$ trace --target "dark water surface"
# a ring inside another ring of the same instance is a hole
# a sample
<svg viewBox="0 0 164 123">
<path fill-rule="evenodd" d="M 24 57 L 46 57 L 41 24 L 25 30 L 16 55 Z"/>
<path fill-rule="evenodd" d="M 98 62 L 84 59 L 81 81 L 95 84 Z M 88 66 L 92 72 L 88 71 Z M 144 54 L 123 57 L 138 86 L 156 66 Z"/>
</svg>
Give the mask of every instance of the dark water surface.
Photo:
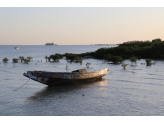
<svg viewBox="0 0 164 123">
<path fill-rule="evenodd" d="M 85 52 L 94 51 L 101 47 L 113 47 L 111 46 L 89 46 L 85 45 L 81 46 L 77 45 L 67 46 L 62 46 L 17 46 L 21 49 L 14 49 L 15 46 L 0 46 L 0 77 L 0 115 L 3 116 L 68 116 L 130 116 L 159 116 L 157 115 L 164 116 L 164 76 L 163 78 L 164 70 L 164 61 L 155 61 L 155 65 L 150 66 L 140 65 L 146 61 L 142 59 L 137 61 L 136 66 L 128 66 L 126 70 L 122 69 L 121 65 L 116 65 L 105 63 L 100 60 L 91 59 L 87 59 L 83 60 L 83 64 L 77 63 L 68 63 L 64 58 L 57 63 L 49 63 L 44 59 L 45 55 L 49 55 L 57 53 L 81 53 Z M 23 76 L 23 73 L 29 70 L 42 70 L 60 72 L 65 72 L 66 65 L 68 65 L 68 72 L 78 69 L 85 68 L 87 62 L 91 62 L 90 68 L 87 69 L 87 71 L 98 70 L 105 68 L 109 68 L 110 72 L 108 75 L 104 76 L 102 80 L 99 80 L 91 82 L 77 82 L 61 85 L 51 87 L 29 80 Z M 33 61 L 28 64 L 18 63 L 12 63 L 12 58 L 17 58 L 20 56 L 28 57 L 29 56 L 33 57 Z M 7 64 L 3 63 L 2 60 L 5 56 L 11 60 Z M 13 91 L 25 83 L 26 82 L 28 83 L 16 91 Z M 128 59 L 124 63 L 130 63 Z"/>
</svg>

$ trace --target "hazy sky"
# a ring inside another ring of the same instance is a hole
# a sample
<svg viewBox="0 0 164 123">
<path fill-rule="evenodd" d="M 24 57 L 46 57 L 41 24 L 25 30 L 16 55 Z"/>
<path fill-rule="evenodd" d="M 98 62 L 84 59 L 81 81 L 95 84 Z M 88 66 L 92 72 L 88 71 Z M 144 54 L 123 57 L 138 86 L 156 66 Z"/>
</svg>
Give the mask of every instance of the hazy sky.
<svg viewBox="0 0 164 123">
<path fill-rule="evenodd" d="M 59 45 L 78 45 L 101 44 L 113 44 L 122 43 L 127 41 L 138 40 L 151 40 L 156 38 L 160 38 L 164 41 L 164 7 L 144 7 L 146 8 L 138 7 L 83 7 L 28 7 L 0 7 L 0 45 L 43 45 L 49 42 L 53 42 Z"/>
</svg>

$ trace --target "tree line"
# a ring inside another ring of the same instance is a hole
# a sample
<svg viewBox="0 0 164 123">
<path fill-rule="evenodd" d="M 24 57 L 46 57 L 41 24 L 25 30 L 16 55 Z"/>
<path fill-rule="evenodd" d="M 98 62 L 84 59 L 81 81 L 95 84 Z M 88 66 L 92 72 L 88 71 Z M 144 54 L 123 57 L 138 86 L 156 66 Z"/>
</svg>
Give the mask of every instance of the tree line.
<svg viewBox="0 0 164 123">
<path fill-rule="evenodd" d="M 137 57 L 139 59 L 164 59 L 164 41 L 158 38 L 159 39 L 154 39 L 151 41 L 142 41 L 127 43 L 120 44 L 119 46 L 115 47 L 107 48 L 109 47 L 101 48 L 99 49 L 94 52 L 89 52 L 80 54 L 81 57 L 88 57 L 98 59 L 102 59 L 116 63 L 116 61 L 120 61 L 120 62 L 124 59 L 130 59 L 132 57 Z"/>
<path fill-rule="evenodd" d="M 137 59 L 164 59 L 164 41 L 163 41 L 159 38 L 155 39 L 151 40 L 153 41 L 138 41 L 127 43 L 120 44 L 119 46 L 115 47 L 110 47 L 101 48 L 93 52 L 89 52 L 78 54 L 71 53 L 59 54 L 50 55 L 49 58 L 47 55 L 47 58 L 51 59 L 55 61 L 57 60 L 52 58 L 58 56 L 59 60 L 60 59 L 64 57 L 71 62 L 82 62 L 83 59 L 88 58 L 100 59 L 101 60 L 110 61 L 114 63 L 120 63 L 125 59 L 129 59 L 130 61 L 134 61 Z"/>
</svg>

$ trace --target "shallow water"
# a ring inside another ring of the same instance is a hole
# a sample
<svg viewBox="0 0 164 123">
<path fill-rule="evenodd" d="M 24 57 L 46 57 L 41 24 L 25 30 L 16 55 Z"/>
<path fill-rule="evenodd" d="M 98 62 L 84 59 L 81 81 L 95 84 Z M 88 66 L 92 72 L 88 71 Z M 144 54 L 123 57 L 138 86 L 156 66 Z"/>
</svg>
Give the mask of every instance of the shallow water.
<svg viewBox="0 0 164 123">
<path fill-rule="evenodd" d="M 83 60 L 83 64 L 77 63 L 68 63 L 65 59 L 61 59 L 60 62 L 52 63 L 46 62 L 45 58 L 44 60 L 45 55 L 49 55 L 57 53 L 81 53 L 85 52 L 94 51 L 101 47 L 106 47 L 104 46 L 80 46 L 76 45 L 70 46 L 62 46 L 17 46 L 21 49 L 15 50 L 14 47 L 16 46 L 0 46 L 0 59 L 6 57 L 11 60 L 6 64 L 1 61 L 0 68 L 0 76 L 1 74 L 0 83 L 0 115 L 3 116 L 68 116 L 139 116 L 153 116 L 164 115 L 164 80 L 163 76 L 164 72 L 163 61 L 155 61 L 155 65 L 150 66 L 140 65 L 146 61 L 142 59 L 137 61 L 136 66 L 132 66 L 128 65 L 125 71 L 122 69 L 121 65 L 115 65 L 106 63 L 100 60 L 91 59 L 87 59 Z M 87 81 L 70 83 L 68 84 L 49 87 L 40 83 L 30 80 L 22 75 L 23 73 L 29 70 L 35 70 L 58 71 L 63 72 L 67 71 L 69 72 L 77 69 L 86 68 L 86 62 L 90 62 L 91 64 L 87 71 L 98 70 L 105 68 L 109 68 L 110 72 L 108 75 L 104 76 L 102 80 L 98 80 L 91 82 L 85 82 Z M 29 56 L 33 57 L 33 61 L 28 64 L 18 63 L 12 63 L 12 58 L 18 58 L 19 56 L 23 56 L 27 57 Z M 124 63 L 130 63 L 128 59 Z M 66 70 L 66 65 L 68 65 L 68 70 Z M 23 87 L 19 88 L 21 86 L 27 82 Z M 18 88 L 18 90 L 13 91 Z"/>
</svg>

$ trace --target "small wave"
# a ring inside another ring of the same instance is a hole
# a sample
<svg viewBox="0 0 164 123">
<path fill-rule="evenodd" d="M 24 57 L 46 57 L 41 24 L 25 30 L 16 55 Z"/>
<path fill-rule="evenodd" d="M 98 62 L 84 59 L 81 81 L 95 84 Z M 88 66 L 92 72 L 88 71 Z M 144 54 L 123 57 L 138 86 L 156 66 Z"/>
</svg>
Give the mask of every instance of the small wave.
<svg viewBox="0 0 164 123">
<path fill-rule="evenodd" d="M 150 75 L 158 75 L 156 74 L 147 74 Z"/>
<path fill-rule="evenodd" d="M 5 80 L 13 80 L 10 78 L 4 78 L 6 79 L 2 79 L 2 81 Z"/>
<path fill-rule="evenodd" d="M 160 79 L 154 78 L 141 78 L 144 79 L 148 79 L 159 80 L 164 80 L 164 79 Z"/>
</svg>

